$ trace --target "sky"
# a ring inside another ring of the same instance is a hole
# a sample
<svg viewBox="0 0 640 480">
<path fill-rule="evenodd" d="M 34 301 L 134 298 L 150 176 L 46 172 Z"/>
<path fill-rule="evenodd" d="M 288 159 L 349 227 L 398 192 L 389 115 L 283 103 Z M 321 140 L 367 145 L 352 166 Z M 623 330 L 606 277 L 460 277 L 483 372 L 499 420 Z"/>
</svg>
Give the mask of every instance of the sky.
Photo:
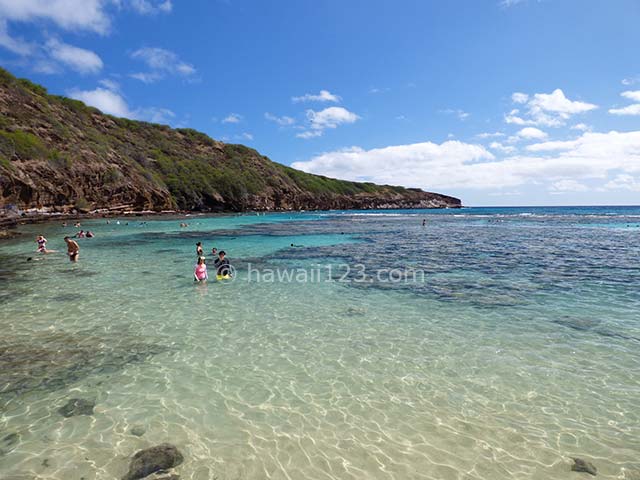
<svg viewBox="0 0 640 480">
<path fill-rule="evenodd" d="M 309 172 L 346 179 L 422 188 L 459 197 L 467 205 L 640 205 L 640 0 L 148 0 L 0 0 L 0 65 L 17 75 L 44 85 L 51 93 L 73 97 L 113 115 L 197 129 L 220 141 L 250 145 L 273 160 Z"/>
</svg>

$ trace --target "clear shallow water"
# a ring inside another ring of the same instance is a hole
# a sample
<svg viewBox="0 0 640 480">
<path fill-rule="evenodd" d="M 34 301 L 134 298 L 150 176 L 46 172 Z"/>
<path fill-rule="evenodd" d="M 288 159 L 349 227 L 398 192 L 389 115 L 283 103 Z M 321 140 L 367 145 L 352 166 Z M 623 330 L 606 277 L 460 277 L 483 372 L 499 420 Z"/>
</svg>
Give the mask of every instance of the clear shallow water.
<svg viewBox="0 0 640 480">
<path fill-rule="evenodd" d="M 450 211 L 341 212 L 188 218 L 188 229 L 179 229 L 179 219 L 107 225 L 100 221 L 82 223 L 98 235 L 93 239 L 81 239 L 81 262 L 72 266 L 62 253 L 36 257 L 31 236 L 43 232 L 52 248 L 64 250 L 61 236 L 75 230 L 54 225 L 24 227 L 29 235 L 0 247 L 0 381 L 0 475 L 10 478 L 87 479 L 121 478 L 134 451 L 165 441 L 179 446 L 186 460 L 176 471 L 185 479 L 415 479 L 565 479 L 584 475 L 570 472 L 571 456 L 581 456 L 597 465 L 599 478 L 639 479 L 640 468 L 640 207 L 595 207 L 589 208 L 469 209 Z M 194 242 L 226 249 L 238 271 L 236 282 L 192 285 Z M 63 418 L 56 410 L 72 397 L 95 399 L 95 415 Z M 306 272 L 308 282 L 270 281 L 264 274 L 274 271 Z M 143 425 L 147 432 L 140 438 L 129 433 L 132 425 Z M 392 271 L 401 281 L 388 281 Z"/>
</svg>

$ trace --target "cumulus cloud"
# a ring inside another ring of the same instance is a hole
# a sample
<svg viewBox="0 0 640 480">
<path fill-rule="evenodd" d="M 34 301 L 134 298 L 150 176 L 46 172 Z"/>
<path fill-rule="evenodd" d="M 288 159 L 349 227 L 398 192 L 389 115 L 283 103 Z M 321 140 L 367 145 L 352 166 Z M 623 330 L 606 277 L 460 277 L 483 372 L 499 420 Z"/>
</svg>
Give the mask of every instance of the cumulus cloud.
<svg viewBox="0 0 640 480">
<path fill-rule="evenodd" d="M 353 123 L 360 118 L 358 115 L 342 107 L 330 107 L 320 111 L 307 110 L 307 117 L 310 122 L 313 129 L 317 129 L 336 128 L 338 125 L 346 123 Z"/>
<path fill-rule="evenodd" d="M 110 2 L 102 0 L 0 0 L 0 18 L 11 21 L 26 22 L 41 20 L 50 21 L 63 29 L 72 30 L 85 30 L 104 34 L 109 31 L 111 24 L 109 16 L 105 9 Z"/>
<path fill-rule="evenodd" d="M 585 113 L 598 108 L 597 105 L 580 101 L 568 99 L 560 88 L 549 94 L 541 93 L 537 93 L 532 96 L 521 92 L 517 92 L 512 95 L 512 101 L 517 104 L 521 104 L 526 109 L 522 114 L 519 109 L 515 109 L 505 116 L 505 122 L 510 124 L 557 127 L 565 124 L 568 119 L 575 115 Z"/>
<path fill-rule="evenodd" d="M 286 126 L 290 126 L 295 124 L 295 119 L 291 117 L 287 116 L 280 116 L 280 117 L 272 114 L 268 112 L 267 111 L 264 115 L 265 119 L 266 119 L 284 127 Z"/>
<path fill-rule="evenodd" d="M 514 103 L 523 104 L 527 103 L 529 99 L 529 95 L 525 93 L 517 92 L 516 92 L 512 94 L 512 100 Z"/>
<path fill-rule="evenodd" d="M 338 127 L 339 125 L 353 123 L 359 119 L 360 117 L 354 113 L 342 107 L 329 107 L 320 111 L 307 110 L 306 115 L 309 127 L 309 130 L 296 134 L 297 137 L 306 139 L 321 136 L 326 129 L 333 129 Z"/>
<path fill-rule="evenodd" d="M 306 161 L 293 163 L 294 167 L 308 172 L 346 179 L 403 185 L 431 189 L 469 188 L 485 190 L 514 187 L 531 184 L 552 184 L 566 179 L 581 183 L 588 179 L 609 183 L 614 175 L 629 175 L 637 178 L 640 173 L 640 131 L 622 132 L 611 131 L 607 133 L 586 132 L 576 140 L 565 142 L 547 142 L 526 148 L 529 153 L 498 159 L 483 146 L 456 141 L 449 141 L 439 144 L 429 142 L 405 145 L 397 145 L 367 150 L 356 147 L 324 153 Z"/>
<path fill-rule="evenodd" d="M 74 89 L 68 92 L 70 97 L 81 101 L 100 110 L 105 113 L 120 117 L 135 118 L 135 114 L 131 111 L 123 97 L 118 93 L 106 88 L 99 87 L 93 90 L 82 90 Z"/>
<path fill-rule="evenodd" d="M 517 132 L 517 136 L 523 139 L 543 139 L 547 137 L 547 133 L 537 128 L 533 127 L 526 127 Z"/>
<path fill-rule="evenodd" d="M 181 60 L 177 54 L 169 50 L 156 47 L 143 47 L 131 53 L 131 58 L 142 61 L 152 70 L 148 72 L 138 72 L 130 74 L 130 77 L 137 79 L 146 83 L 152 83 L 162 78 L 167 74 L 178 75 L 188 77 L 193 75 L 197 72 L 194 66 Z"/>
<path fill-rule="evenodd" d="M 315 101 L 318 102 L 333 102 L 337 103 L 341 100 L 340 96 L 333 94 L 327 90 L 322 90 L 317 94 L 307 94 L 291 98 L 294 103 Z"/>
<path fill-rule="evenodd" d="M 108 79 L 104 79 L 99 82 L 101 86 L 95 89 L 91 90 L 72 89 L 67 93 L 70 97 L 81 101 L 100 110 L 105 113 L 119 117 L 123 117 L 138 120 L 144 120 L 156 123 L 169 123 L 175 116 L 174 112 L 167 108 L 153 107 L 140 108 L 132 110 L 129 106 L 119 90 L 119 85 L 113 81 Z"/>
<path fill-rule="evenodd" d="M 243 118 L 242 115 L 235 113 L 231 113 L 228 115 L 223 119 L 222 118 L 222 123 L 229 123 L 236 124 L 241 122 Z"/>
<path fill-rule="evenodd" d="M 640 115 L 640 104 L 633 104 L 622 108 L 618 108 L 610 109 L 609 113 L 616 115 L 620 115 L 635 116 Z"/>
<path fill-rule="evenodd" d="M 98 73 L 103 67 L 103 63 L 100 57 L 95 53 L 91 51 L 64 43 L 54 37 L 47 41 L 46 46 L 51 58 L 83 74 L 92 73 Z"/>
<path fill-rule="evenodd" d="M 514 153 L 517 149 L 515 147 L 508 145 L 503 145 L 502 143 L 493 141 L 489 146 L 492 150 L 495 150 L 503 153 L 510 154 Z"/>
<path fill-rule="evenodd" d="M 587 131 L 591 131 L 591 127 L 588 125 L 584 123 L 580 123 L 569 127 L 572 129 L 570 130 Z"/>
<path fill-rule="evenodd" d="M 629 115 L 631 116 L 640 115 L 640 103 L 636 103 L 620 108 L 615 108 L 609 109 L 609 114 L 620 115 Z M 626 91 L 621 93 L 621 96 L 628 99 L 636 102 L 640 102 L 640 90 L 635 91 Z"/>
</svg>

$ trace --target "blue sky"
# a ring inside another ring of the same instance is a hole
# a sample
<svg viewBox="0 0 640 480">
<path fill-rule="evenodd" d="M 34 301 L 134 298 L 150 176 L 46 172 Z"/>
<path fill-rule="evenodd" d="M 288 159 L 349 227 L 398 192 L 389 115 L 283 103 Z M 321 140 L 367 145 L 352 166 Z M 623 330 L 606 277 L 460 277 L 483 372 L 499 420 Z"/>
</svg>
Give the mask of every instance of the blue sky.
<svg viewBox="0 0 640 480">
<path fill-rule="evenodd" d="M 112 114 L 201 130 L 219 140 L 250 145 L 274 160 L 312 172 L 343 178 L 413 186 L 458 196 L 469 205 L 640 204 L 640 4 L 637 0 L 442 0 L 438 1 L 272 0 L 0 0 L 0 63 L 12 72 L 45 85 L 53 93 L 73 96 Z"/>
</svg>

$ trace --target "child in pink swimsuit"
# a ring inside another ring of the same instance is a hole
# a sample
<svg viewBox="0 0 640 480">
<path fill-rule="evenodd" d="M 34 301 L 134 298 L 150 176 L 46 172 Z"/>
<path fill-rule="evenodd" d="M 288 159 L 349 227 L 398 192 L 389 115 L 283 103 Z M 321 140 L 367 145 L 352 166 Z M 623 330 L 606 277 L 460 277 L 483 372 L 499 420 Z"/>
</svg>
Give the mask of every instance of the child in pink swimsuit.
<svg viewBox="0 0 640 480">
<path fill-rule="evenodd" d="M 199 256 L 197 264 L 194 271 L 194 280 L 198 282 L 202 282 L 208 279 L 207 268 L 205 262 L 205 257 Z"/>
</svg>

